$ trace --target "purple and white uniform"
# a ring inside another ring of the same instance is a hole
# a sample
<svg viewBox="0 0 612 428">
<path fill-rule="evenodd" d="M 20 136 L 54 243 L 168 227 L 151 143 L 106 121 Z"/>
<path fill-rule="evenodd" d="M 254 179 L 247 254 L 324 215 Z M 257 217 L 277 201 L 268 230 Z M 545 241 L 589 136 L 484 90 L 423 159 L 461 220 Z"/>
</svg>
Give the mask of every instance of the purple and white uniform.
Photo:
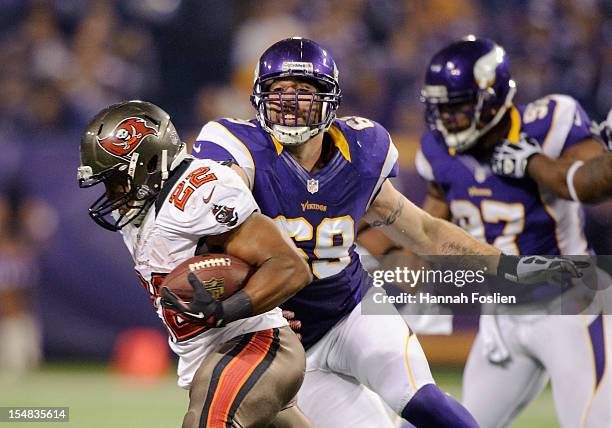
<svg viewBox="0 0 612 428">
<path fill-rule="evenodd" d="M 435 182 L 443 189 L 454 221 L 475 237 L 491 244 L 508 254 L 584 255 L 589 253 L 589 247 L 583 232 L 583 214 L 579 203 L 558 198 L 542 189 L 530 178 L 519 180 L 497 176 L 492 173 L 488 164 L 479 162 L 468 153 L 451 154 L 438 131 L 429 131 L 422 136 L 421 151 L 417 156 L 417 170 L 426 180 Z M 525 106 L 519 106 L 511 110 L 512 125 L 508 139 L 518 139 L 519 133 L 525 133 L 539 142 L 545 155 L 556 160 L 564 151 L 590 137 L 590 121 L 583 109 L 570 96 L 552 95 Z"/>
<path fill-rule="evenodd" d="M 263 213 L 275 220 L 295 242 L 308 260 L 315 280 L 282 306 L 294 312 L 303 325 L 303 343 L 306 349 L 313 345 L 335 324 L 354 309 L 361 300 L 361 290 L 367 288 L 368 276 L 363 268 L 355 251 L 354 239 L 357 225 L 385 179 L 397 175 L 397 151 L 385 129 L 371 121 L 359 122 L 351 118 L 346 121 L 336 120 L 328 132 L 338 149 L 330 162 L 321 171 L 310 174 L 278 143 L 262 130 L 256 120 L 246 122 L 224 119 L 208 123 L 201 132 L 193 149 L 194 155 L 221 161 L 231 159 L 244 169 L 249 179 L 252 191 Z"/>
<path fill-rule="evenodd" d="M 544 387 L 550 378 L 561 427 L 609 427 L 612 422 L 612 411 L 609 404 L 612 399 L 612 380 L 605 370 L 612 345 L 612 325 L 607 314 L 566 316 L 541 314 L 529 315 L 514 315 L 509 307 L 499 306 L 496 311 L 499 315 L 484 315 L 480 317 L 480 328 L 464 372 L 463 401 L 482 427 L 507 426 L 517 415 Z M 562 199 L 540 187 L 531 178 L 515 179 L 493 175 L 487 162 L 480 162 L 468 153 L 453 154 L 438 131 L 429 131 L 423 135 L 417 159 L 417 170 L 426 180 L 434 182 L 442 188 L 454 221 L 473 236 L 491 244 L 508 254 L 585 255 L 591 252 L 584 235 L 582 210 L 579 203 Z M 579 104 L 569 96 L 551 95 L 524 106 L 511 107 L 511 127 L 507 139 L 516 141 L 520 133 L 525 133 L 539 142 L 545 155 L 555 159 L 572 147 L 590 137 L 590 120 Z M 550 286 L 551 290 L 560 293 L 558 287 Z M 599 280 L 610 281 L 603 275 Z"/>
<path fill-rule="evenodd" d="M 312 173 L 306 170 L 255 120 L 220 119 L 206 124 L 199 135 L 193 149 L 194 156 L 222 161 L 232 159 L 245 170 L 254 196 L 262 212 L 272 218 L 293 240 L 310 264 L 315 280 L 281 306 L 294 312 L 302 324 L 303 343 L 307 351 L 307 365 L 305 381 L 298 395 L 299 406 L 316 426 L 380 426 L 393 426 L 381 402 L 364 385 L 379 395 L 396 413 L 400 413 L 410 399 L 421 386 L 433 382 L 427 362 L 417 339 L 399 315 L 362 316 L 360 306 L 363 291 L 368 289 L 370 280 L 359 259 L 354 242 L 357 225 L 378 193 L 385 179 L 396 175 L 398 153 L 388 133 L 382 126 L 365 118 L 348 117 L 334 120 L 325 137 L 334 144 L 335 150 L 331 160 L 319 171 Z"/>
</svg>

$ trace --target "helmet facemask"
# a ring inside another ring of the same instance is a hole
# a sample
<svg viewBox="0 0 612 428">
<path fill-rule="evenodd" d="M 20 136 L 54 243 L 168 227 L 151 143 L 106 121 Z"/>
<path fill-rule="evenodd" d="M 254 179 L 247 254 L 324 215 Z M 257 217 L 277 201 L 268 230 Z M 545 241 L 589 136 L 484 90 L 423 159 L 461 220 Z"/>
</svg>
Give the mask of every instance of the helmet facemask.
<svg viewBox="0 0 612 428">
<path fill-rule="evenodd" d="M 511 79 L 507 95 L 501 104 L 495 93 L 494 88 L 490 87 L 473 92 L 450 94 L 446 94 L 446 87 L 432 86 L 425 86 L 421 92 L 421 99 L 426 105 L 426 121 L 432 129 L 438 130 L 443 136 L 448 147 L 462 153 L 469 149 L 484 135 L 497 125 L 511 105 L 516 89 L 515 83 Z"/>
<path fill-rule="evenodd" d="M 155 200 L 161 188 L 162 182 L 160 172 L 149 173 L 146 182 L 140 185 L 136 184 L 133 175 L 129 174 L 130 167 L 122 162 L 99 173 L 94 176 L 88 176 L 88 167 L 79 167 L 79 187 L 84 188 L 90 187 L 103 183 L 106 191 L 89 207 L 89 214 L 96 223 L 110 231 L 117 231 L 131 223 L 138 227 L 142 222 L 149 209 Z M 156 156 L 150 163 L 157 162 Z M 138 155 L 132 157 L 137 159 Z M 155 168 L 150 166 L 149 170 Z"/>
<path fill-rule="evenodd" d="M 262 127 L 276 138 L 281 144 L 291 146 L 301 145 L 319 133 L 328 129 L 335 118 L 335 113 L 339 105 L 340 99 L 339 88 L 331 82 L 320 79 L 300 79 L 318 88 L 316 92 L 297 89 L 295 92 L 286 92 L 270 89 L 275 81 L 284 77 L 280 77 L 259 81 L 255 86 L 252 101 L 257 110 L 257 117 Z"/>
<path fill-rule="evenodd" d="M 296 146 L 303 144 L 318 134 L 329 129 L 335 117 L 335 113 L 341 101 L 341 94 L 338 69 L 330 53 L 314 41 L 300 37 L 291 37 L 273 44 L 261 56 L 254 69 L 254 81 L 251 101 L 257 112 L 257 118 L 262 128 L 283 145 Z M 315 90 L 300 91 L 298 86 L 296 92 L 283 92 L 281 97 L 275 89 L 285 90 L 290 88 L 275 88 L 273 83 L 289 79 L 314 85 Z"/>
</svg>

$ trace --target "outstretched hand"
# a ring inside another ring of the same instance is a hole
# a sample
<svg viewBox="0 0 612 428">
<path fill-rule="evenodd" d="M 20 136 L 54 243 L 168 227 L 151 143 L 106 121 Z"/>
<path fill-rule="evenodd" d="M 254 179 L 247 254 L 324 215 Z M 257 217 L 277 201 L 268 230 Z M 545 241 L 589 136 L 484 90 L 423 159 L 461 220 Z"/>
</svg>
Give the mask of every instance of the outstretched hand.
<svg viewBox="0 0 612 428">
<path fill-rule="evenodd" d="M 589 267 L 590 263 L 582 261 L 575 261 L 559 256 L 542 256 L 538 255 L 524 256 L 523 257 L 502 255 L 500 259 L 498 270 L 498 275 L 512 281 L 524 284 L 534 284 L 542 282 L 549 282 L 559 284 L 563 284 L 564 280 L 574 278 L 579 278 L 583 276 L 581 270 Z"/>
</svg>

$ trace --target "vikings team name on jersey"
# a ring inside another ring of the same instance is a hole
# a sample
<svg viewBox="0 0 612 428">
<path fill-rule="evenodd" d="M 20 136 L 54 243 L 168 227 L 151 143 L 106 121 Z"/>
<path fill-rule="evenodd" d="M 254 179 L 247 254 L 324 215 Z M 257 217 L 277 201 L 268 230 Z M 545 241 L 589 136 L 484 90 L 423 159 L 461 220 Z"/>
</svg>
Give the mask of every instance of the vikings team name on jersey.
<svg viewBox="0 0 612 428">
<path fill-rule="evenodd" d="M 324 212 L 328 211 L 327 210 L 327 205 L 314 203 L 311 203 L 307 201 L 302 203 L 301 202 L 302 209 L 304 212 L 308 210 L 318 210 Z"/>
<path fill-rule="evenodd" d="M 489 242 L 508 254 L 587 254 L 589 249 L 583 233 L 583 219 L 579 203 L 561 199 L 537 186 L 535 182 L 529 178 L 519 180 L 493 175 L 487 162 L 480 162 L 468 154 L 454 154 L 450 152 L 439 133 L 435 131 L 427 131 L 421 139 L 421 150 L 417 155 L 417 170 L 426 180 L 434 182 L 442 188 L 453 217 L 458 224 L 475 237 Z M 543 153 L 552 158 L 557 158 L 567 149 L 590 137 L 590 121 L 585 112 L 573 98 L 561 95 L 551 95 L 524 106 L 513 107 L 510 111 L 511 128 L 507 138 L 511 141 L 517 141 L 520 133 L 524 133 L 538 141 L 542 147 Z"/>
<path fill-rule="evenodd" d="M 297 313 L 295 317 L 302 321 L 304 334 L 303 341 L 306 347 L 311 346 L 340 319 L 351 311 L 361 299 L 361 289 L 367 287 L 369 277 L 362 268 L 355 250 L 356 225 L 372 202 L 386 178 L 397 175 L 397 151 L 385 129 L 378 124 L 365 118 L 349 117 L 334 121 L 327 134 L 336 149 L 330 161 L 319 171 L 312 173 L 304 169 L 285 148 L 262 129 L 256 120 L 222 119 L 205 124 L 194 146 L 194 155 L 201 158 L 209 158 L 220 161 L 231 159 L 243 168 L 248 178 L 250 186 L 262 212 L 272 218 L 294 241 L 311 266 L 315 280 L 282 306 Z"/>
</svg>

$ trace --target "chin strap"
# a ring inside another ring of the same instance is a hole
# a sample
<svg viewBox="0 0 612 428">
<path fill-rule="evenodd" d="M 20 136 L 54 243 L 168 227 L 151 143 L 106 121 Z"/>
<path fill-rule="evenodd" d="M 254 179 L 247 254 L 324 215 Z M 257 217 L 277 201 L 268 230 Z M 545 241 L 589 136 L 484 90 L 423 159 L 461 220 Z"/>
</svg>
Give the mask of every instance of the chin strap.
<svg viewBox="0 0 612 428">
<path fill-rule="evenodd" d="M 168 154 L 167 150 L 162 150 L 161 155 L 161 177 L 162 183 L 168 178 L 169 172 L 167 166 Z"/>
<path fill-rule="evenodd" d="M 256 116 L 262 128 L 268 133 L 273 135 L 276 140 L 283 145 L 290 146 L 297 146 L 303 144 L 321 132 L 326 132 L 330 127 L 336 117 L 335 112 L 332 114 L 327 124 L 314 128 L 307 126 L 294 127 L 275 124 L 269 127 L 264 118 L 264 114 L 260 111 L 258 111 Z"/>
<path fill-rule="evenodd" d="M 135 151 L 130 158 L 130 160 L 127 173 L 133 179 L 134 177 L 137 164 L 139 156 L 139 153 Z"/>
</svg>

